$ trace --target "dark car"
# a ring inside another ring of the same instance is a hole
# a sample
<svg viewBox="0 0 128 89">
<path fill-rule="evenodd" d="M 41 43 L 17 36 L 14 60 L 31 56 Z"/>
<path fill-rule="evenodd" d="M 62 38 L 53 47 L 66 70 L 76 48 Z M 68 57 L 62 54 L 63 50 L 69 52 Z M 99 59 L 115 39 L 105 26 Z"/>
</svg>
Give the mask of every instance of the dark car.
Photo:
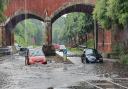
<svg viewBox="0 0 128 89">
<path fill-rule="evenodd" d="M 84 51 L 82 55 L 81 54 L 81 59 L 82 63 L 94 63 L 99 62 L 103 63 L 103 58 L 101 54 L 95 49 L 91 48 L 88 48 L 84 49 Z"/>
</svg>

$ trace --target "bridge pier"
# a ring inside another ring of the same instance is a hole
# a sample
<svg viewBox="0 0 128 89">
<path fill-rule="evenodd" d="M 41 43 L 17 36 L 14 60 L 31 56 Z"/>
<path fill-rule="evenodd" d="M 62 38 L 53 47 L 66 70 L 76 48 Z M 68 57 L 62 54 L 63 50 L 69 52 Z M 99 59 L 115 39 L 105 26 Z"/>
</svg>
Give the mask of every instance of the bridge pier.
<svg viewBox="0 0 128 89">
<path fill-rule="evenodd" d="M 51 20 L 47 17 L 45 21 L 44 20 L 45 24 L 45 31 L 44 36 L 45 34 L 44 41 L 45 44 L 43 44 L 43 48 L 42 48 L 44 52 L 44 53 L 46 56 L 50 56 L 55 55 L 55 50 L 52 44 L 52 25 Z"/>
<path fill-rule="evenodd" d="M 7 40 L 6 36 L 6 32 L 5 27 L 4 25 L 0 25 L 0 47 L 6 47 L 7 45 L 6 38 Z"/>
</svg>

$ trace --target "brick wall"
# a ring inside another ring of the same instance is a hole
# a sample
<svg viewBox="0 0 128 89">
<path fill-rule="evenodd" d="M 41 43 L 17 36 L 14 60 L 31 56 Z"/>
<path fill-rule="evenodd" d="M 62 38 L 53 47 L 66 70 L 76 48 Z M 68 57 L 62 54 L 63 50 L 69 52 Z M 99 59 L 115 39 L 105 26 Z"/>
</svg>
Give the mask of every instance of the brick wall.
<svg viewBox="0 0 128 89">
<path fill-rule="evenodd" d="M 108 53 L 112 51 L 112 47 L 111 49 L 112 44 L 112 40 L 111 31 L 107 30 L 99 30 L 98 35 L 98 49 L 103 52 Z"/>
<path fill-rule="evenodd" d="M 30 12 L 32 12 L 38 15 L 39 16 L 45 16 L 46 12 L 47 9 L 47 11 L 48 16 L 50 16 L 59 9 L 61 8 L 59 7 L 66 6 L 64 5 L 76 2 L 80 2 L 92 4 L 95 4 L 96 0 L 10 0 L 10 2 L 7 7 L 5 11 L 5 15 L 8 17 L 13 16 L 13 15 L 21 12 L 26 10 Z"/>
</svg>

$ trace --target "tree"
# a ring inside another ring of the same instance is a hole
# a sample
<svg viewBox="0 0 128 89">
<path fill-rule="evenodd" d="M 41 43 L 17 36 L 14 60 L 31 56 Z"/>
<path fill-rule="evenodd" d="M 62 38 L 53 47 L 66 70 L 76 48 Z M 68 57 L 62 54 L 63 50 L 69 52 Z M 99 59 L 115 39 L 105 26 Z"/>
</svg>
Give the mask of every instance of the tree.
<svg viewBox="0 0 128 89">
<path fill-rule="evenodd" d="M 120 26 L 122 25 L 123 27 L 128 24 L 128 0 L 97 0 L 95 8 L 93 14 L 94 19 L 96 19 L 103 28 L 108 28 L 115 24 L 118 24 L 116 25 Z"/>
<path fill-rule="evenodd" d="M 107 8 L 105 7 L 109 7 L 107 5 L 107 1 L 109 0 L 97 0 L 96 3 L 93 13 L 93 18 L 98 21 L 99 24 L 104 28 L 110 28 L 111 26 L 111 19 L 110 19 L 108 15 L 107 17 Z"/>
<path fill-rule="evenodd" d="M 3 22 L 5 18 L 4 14 L 3 14 L 5 6 L 6 6 L 9 1 L 10 0 L 0 0 L 0 22 Z"/>
<path fill-rule="evenodd" d="M 76 13 L 71 13 L 67 15 L 65 22 L 65 29 L 63 33 L 62 38 L 64 40 L 68 40 L 65 42 L 70 42 L 67 44 L 73 45 L 77 45 L 81 43 L 82 42 L 84 41 L 81 41 L 86 34 L 87 33 L 91 32 L 93 29 L 93 20 L 91 16 L 91 15 L 83 13 L 78 13 L 74 12 Z"/>
<path fill-rule="evenodd" d="M 108 0 L 107 3 L 108 4 L 107 11 L 107 15 L 115 22 L 119 24 L 124 26 L 128 24 L 128 0 Z"/>
<path fill-rule="evenodd" d="M 62 37 L 65 26 L 65 16 L 64 18 L 63 16 L 59 18 L 53 23 L 52 28 L 53 26 L 52 33 L 52 39 L 53 43 L 58 43 L 63 44 L 64 42 L 64 41 L 60 39 Z"/>
<path fill-rule="evenodd" d="M 43 35 L 42 37 L 43 31 L 43 27 L 41 22 L 37 20 L 33 19 L 28 19 L 28 21 L 27 19 L 25 23 L 25 21 L 20 22 L 15 28 L 15 32 L 17 43 L 18 43 L 25 46 L 28 45 L 42 45 L 43 41 Z M 35 44 L 33 44 L 33 39 L 35 42 Z"/>
</svg>

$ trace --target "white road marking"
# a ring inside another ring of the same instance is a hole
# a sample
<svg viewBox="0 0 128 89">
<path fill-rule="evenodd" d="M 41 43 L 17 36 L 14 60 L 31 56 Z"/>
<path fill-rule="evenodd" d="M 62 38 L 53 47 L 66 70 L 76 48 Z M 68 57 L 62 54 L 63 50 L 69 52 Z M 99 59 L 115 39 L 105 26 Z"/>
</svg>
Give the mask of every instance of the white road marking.
<svg viewBox="0 0 128 89">
<path fill-rule="evenodd" d="M 128 89 L 128 87 L 126 87 L 117 83 L 112 82 L 112 81 L 107 80 L 105 81 L 111 82 L 111 83 L 121 87 L 127 89 Z"/>
<path fill-rule="evenodd" d="M 112 79 L 123 80 L 128 80 L 128 78 L 114 78 Z"/>
<path fill-rule="evenodd" d="M 102 87 L 96 86 L 96 85 L 86 81 L 87 84 L 88 82 L 88 84 L 93 86 L 99 89 L 104 89 Z"/>
</svg>

